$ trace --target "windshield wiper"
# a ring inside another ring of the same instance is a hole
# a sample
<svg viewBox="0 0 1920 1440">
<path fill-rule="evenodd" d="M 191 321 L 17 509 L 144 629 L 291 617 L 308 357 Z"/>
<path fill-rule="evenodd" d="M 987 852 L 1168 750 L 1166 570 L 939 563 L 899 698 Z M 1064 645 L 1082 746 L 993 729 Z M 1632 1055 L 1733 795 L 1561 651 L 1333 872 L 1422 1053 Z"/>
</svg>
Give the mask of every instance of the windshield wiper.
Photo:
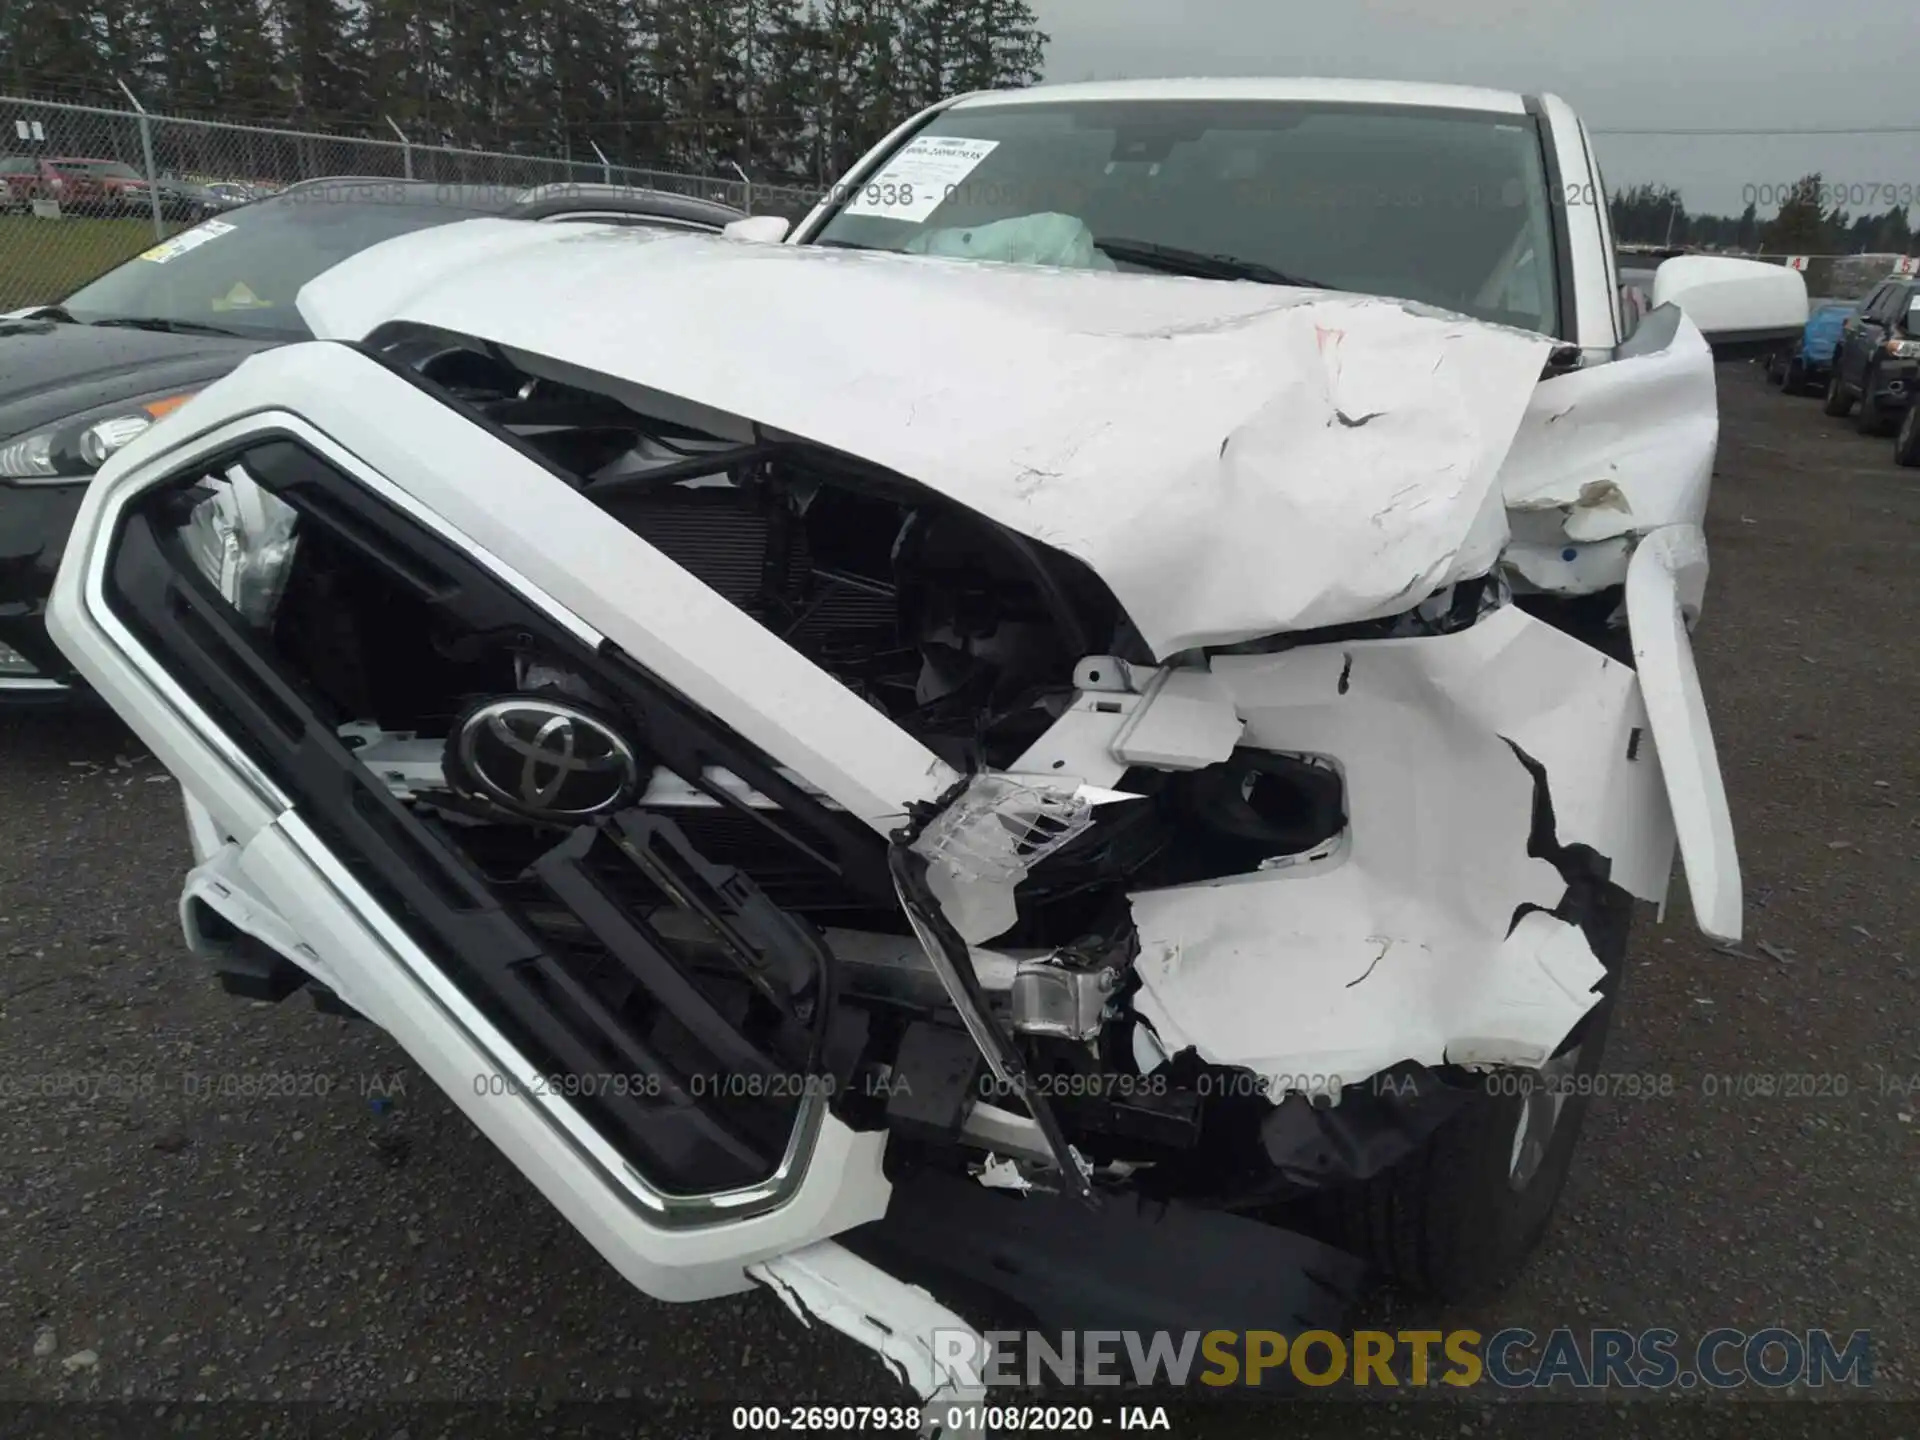
<svg viewBox="0 0 1920 1440">
<path fill-rule="evenodd" d="M 55 324 L 74 324 L 79 322 L 61 306 L 54 305 L 35 308 L 23 314 L 0 318 L 0 333 L 49 333 Z"/>
<path fill-rule="evenodd" d="M 95 326 L 139 329 L 163 333 L 196 334 L 244 338 L 239 331 L 199 322 L 147 317 L 110 317 L 89 322 Z"/>
<path fill-rule="evenodd" d="M 1270 266 L 1224 254 L 1208 254 L 1182 248 L 1123 238 L 1100 238 L 1093 242 L 1095 248 L 1116 260 L 1171 274 L 1200 278 L 1239 280 L 1309 289 L 1334 289 L 1320 282 L 1292 275 Z"/>
</svg>

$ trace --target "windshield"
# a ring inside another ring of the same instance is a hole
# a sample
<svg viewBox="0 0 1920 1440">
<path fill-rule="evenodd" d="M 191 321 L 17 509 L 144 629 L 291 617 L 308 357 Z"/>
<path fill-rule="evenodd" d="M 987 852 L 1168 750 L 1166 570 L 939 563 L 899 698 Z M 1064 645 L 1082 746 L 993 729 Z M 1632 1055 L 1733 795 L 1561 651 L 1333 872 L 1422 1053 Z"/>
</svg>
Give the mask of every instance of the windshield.
<svg viewBox="0 0 1920 1440">
<path fill-rule="evenodd" d="M 169 238 L 90 283 L 61 304 L 79 322 L 147 321 L 221 330 L 256 338 L 307 338 L 309 333 L 294 307 L 297 293 L 308 280 L 367 247 L 401 234 L 486 213 L 478 209 L 397 200 L 341 199 L 297 193 L 228 212 Z"/>
<path fill-rule="evenodd" d="M 1041 102 L 961 107 L 938 114 L 857 192 L 846 195 L 813 243 L 916 253 L 1233 278 L 1311 282 L 1321 287 L 1417 300 L 1491 321 L 1556 335 L 1560 329 L 1548 187 L 1536 124 L 1526 115 L 1295 102 Z"/>
</svg>

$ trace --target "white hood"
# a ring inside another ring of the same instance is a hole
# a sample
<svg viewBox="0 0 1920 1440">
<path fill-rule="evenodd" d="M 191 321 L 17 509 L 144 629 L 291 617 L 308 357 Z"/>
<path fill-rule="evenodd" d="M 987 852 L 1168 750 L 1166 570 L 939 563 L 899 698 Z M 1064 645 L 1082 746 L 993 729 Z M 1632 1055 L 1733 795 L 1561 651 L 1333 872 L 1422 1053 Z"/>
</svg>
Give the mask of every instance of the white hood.
<svg viewBox="0 0 1920 1440">
<path fill-rule="evenodd" d="M 1380 299 L 1179 278 L 1060 270 L 735 241 L 634 230 L 478 220 L 397 238 L 329 270 L 301 291 L 300 310 L 319 337 L 358 340 L 386 321 L 406 320 L 473 335 L 747 419 L 895 470 L 1022 534 L 1082 559 L 1108 584 L 1156 654 L 1399 613 L 1456 579 L 1488 570 L 1508 537 L 1498 477 L 1553 341 Z"/>
</svg>

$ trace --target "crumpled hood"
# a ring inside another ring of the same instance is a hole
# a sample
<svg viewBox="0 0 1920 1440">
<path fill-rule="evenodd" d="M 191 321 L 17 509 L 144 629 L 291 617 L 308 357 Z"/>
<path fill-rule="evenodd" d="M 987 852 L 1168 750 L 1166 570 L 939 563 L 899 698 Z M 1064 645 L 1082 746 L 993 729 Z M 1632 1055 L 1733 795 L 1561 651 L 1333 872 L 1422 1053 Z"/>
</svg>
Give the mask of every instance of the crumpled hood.
<svg viewBox="0 0 1920 1440">
<path fill-rule="evenodd" d="M 1554 341 L 1390 301 L 1249 284 L 1034 268 L 653 233 L 477 220 L 398 238 L 361 253 L 307 284 L 299 308 L 317 336 L 356 340 L 397 319 L 469 334 L 744 418 L 892 469 L 1018 532 L 1082 559 L 1108 584 L 1156 655 L 1401 612 L 1457 578 L 1489 569 L 1507 537 L 1498 473 Z"/>
</svg>

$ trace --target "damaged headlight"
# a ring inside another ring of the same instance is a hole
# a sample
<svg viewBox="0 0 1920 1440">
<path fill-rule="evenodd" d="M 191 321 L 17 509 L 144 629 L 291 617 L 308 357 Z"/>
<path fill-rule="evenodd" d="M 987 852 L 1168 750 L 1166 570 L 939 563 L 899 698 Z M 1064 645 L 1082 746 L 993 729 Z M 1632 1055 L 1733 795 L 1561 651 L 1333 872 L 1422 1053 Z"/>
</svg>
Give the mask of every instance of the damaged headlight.
<svg viewBox="0 0 1920 1440">
<path fill-rule="evenodd" d="M 70 484 L 87 480 L 117 451 L 192 398 L 193 391 L 166 393 L 118 402 L 86 411 L 0 445 L 0 480 L 23 485 Z"/>
<path fill-rule="evenodd" d="M 998 774 L 976 775 L 958 797 L 926 826 L 914 848 L 962 880 L 1015 884 L 1034 866 L 1072 841 L 1092 823 L 1094 805 L 1105 796 L 1097 793 L 1063 792 Z"/>
<path fill-rule="evenodd" d="M 263 626 L 270 620 L 279 601 L 295 553 L 297 513 L 235 466 L 206 486 L 211 492 L 192 507 L 180 537 L 199 570 L 250 623 Z"/>
</svg>

